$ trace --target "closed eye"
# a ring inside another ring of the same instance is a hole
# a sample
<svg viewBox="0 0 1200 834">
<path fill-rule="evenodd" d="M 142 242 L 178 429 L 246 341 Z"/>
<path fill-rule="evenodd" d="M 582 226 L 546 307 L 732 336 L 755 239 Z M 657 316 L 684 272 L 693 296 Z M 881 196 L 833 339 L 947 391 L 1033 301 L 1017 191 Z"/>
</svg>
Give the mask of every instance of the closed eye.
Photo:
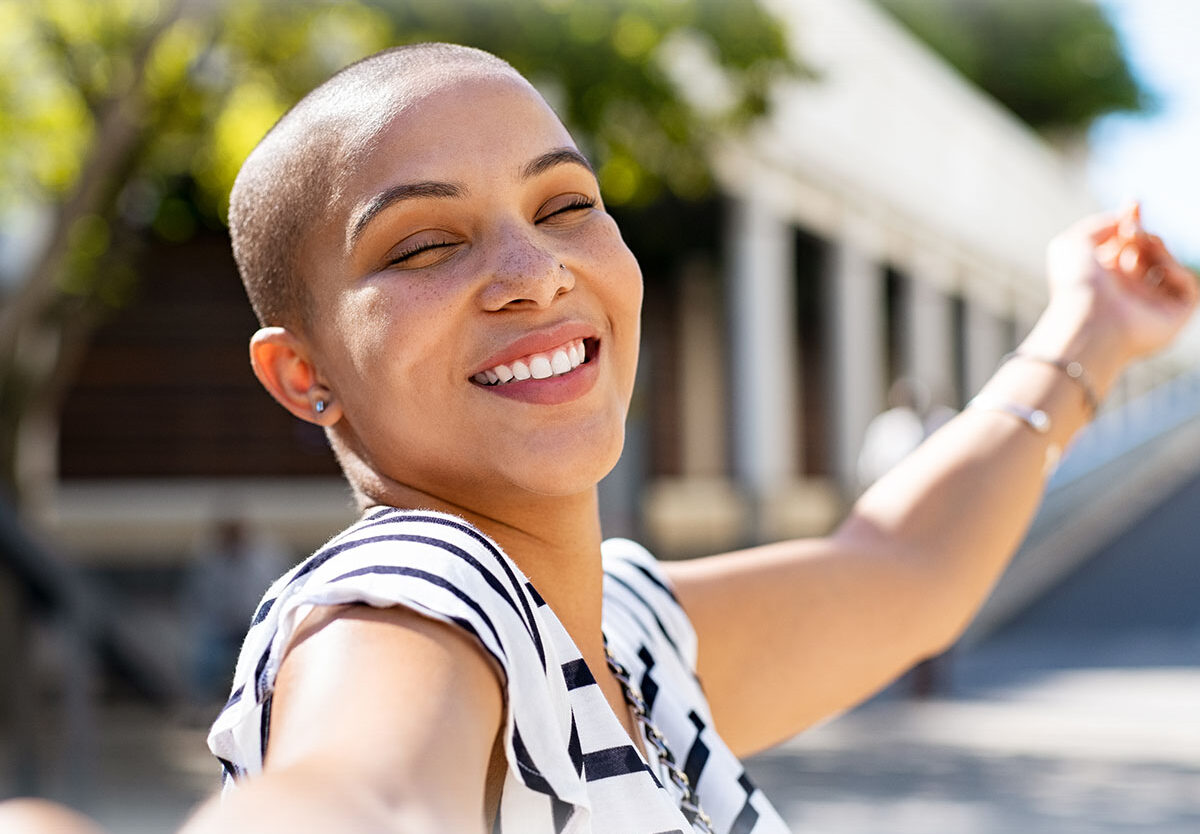
<svg viewBox="0 0 1200 834">
<path fill-rule="evenodd" d="M 428 241 L 415 244 L 401 250 L 388 259 L 386 266 L 404 265 L 408 266 L 423 265 L 425 261 L 435 261 L 437 256 L 418 257 L 423 254 L 453 247 L 457 245 L 457 241 L 444 240 L 442 241 Z"/>
<path fill-rule="evenodd" d="M 575 194 L 552 200 L 544 204 L 535 221 L 540 223 L 579 211 L 589 210 L 596 207 L 596 201 L 592 198 L 579 194 Z"/>
</svg>

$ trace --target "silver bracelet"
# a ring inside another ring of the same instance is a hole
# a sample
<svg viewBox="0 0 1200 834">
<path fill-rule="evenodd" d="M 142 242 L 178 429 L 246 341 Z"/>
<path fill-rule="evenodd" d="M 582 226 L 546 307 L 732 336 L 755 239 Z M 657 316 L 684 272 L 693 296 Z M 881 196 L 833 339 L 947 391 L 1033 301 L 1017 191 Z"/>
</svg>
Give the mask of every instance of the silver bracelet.
<svg viewBox="0 0 1200 834">
<path fill-rule="evenodd" d="M 974 398 L 967 404 L 966 408 L 999 412 L 1011 415 L 1022 421 L 1038 434 L 1047 434 L 1051 427 L 1051 419 L 1045 411 L 1007 400 L 981 393 Z"/>
<path fill-rule="evenodd" d="M 1081 388 L 1087 405 L 1093 417 L 1098 412 L 1100 401 L 1095 388 L 1081 363 L 1075 360 L 1069 360 L 1027 353 L 1019 351 L 1014 351 L 1005 355 L 999 363 L 1002 365 L 1013 359 L 1022 359 L 1052 366 L 1061 371 Z"/>
<path fill-rule="evenodd" d="M 1036 433 L 1040 435 L 1048 434 L 1052 423 L 1051 419 L 1045 411 L 983 393 L 974 398 L 966 405 L 966 409 L 983 410 L 1008 414 L 1020 420 Z M 1052 442 L 1046 448 L 1042 471 L 1043 477 L 1049 477 L 1057 467 L 1062 455 L 1062 448 L 1058 443 Z"/>
</svg>

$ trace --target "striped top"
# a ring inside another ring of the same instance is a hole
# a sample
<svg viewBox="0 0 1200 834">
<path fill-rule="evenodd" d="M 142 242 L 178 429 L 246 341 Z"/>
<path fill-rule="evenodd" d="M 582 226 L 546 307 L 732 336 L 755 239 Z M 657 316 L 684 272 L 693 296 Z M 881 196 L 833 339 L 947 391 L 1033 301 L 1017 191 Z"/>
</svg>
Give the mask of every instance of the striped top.
<svg viewBox="0 0 1200 834">
<path fill-rule="evenodd" d="M 458 517 L 433 512 L 376 508 L 273 584 L 254 616 L 237 665 L 233 693 L 211 729 L 208 744 L 221 763 L 226 792 L 262 769 L 274 682 L 284 650 L 311 606 L 359 603 L 382 607 L 400 605 L 467 631 L 502 669 L 506 708 L 503 744 L 508 766 L 495 830 L 508 834 L 662 834 L 691 832 L 690 823 L 679 809 L 677 792 L 655 756 L 649 763 L 631 741 L 560 621 L 511 559 L 480 531 Z M 653 557 L 634 542 L 614 538 L 603 544 L 604 578 L 603 629 L 611 653 L 627 668 L 651 709 L 650 714 L 689 779 L 719 834 L 787 834 L 786 826 L 712 727 L 708 705 L 695 674 L 696 634 Z"/>
</svg>

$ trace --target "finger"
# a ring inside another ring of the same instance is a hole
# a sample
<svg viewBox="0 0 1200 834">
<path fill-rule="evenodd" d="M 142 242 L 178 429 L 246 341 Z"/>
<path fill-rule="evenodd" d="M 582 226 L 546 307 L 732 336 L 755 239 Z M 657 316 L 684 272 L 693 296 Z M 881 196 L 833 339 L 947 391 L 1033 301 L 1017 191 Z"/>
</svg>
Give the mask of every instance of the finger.
<svg viewBox="0 0 1200 834">
<path fill-rule="evenodd" d="M 1117 212 L 1102 212 L 1085 217 L 1077 221 L 1060 234 L 1057 239 L 1064 240 L 1084 238 L 1090 242 L 1093 246 L 1111 238 L 1116 234 L 1122 215 Z"/>
<path fill-rule="evenodd" d="M 1149 299 L 1184 309 L 1190 309 L 1200 296 L 1200 289 L 1195 275 L 1175 261 L 1167 260 L 1154 262 L 1142 261 L 1147 266 L 1140 274 L 1140 279 L 1136 273 L 1120 272 L 1122 279 L 1145 293 Z"/>
<path fill-rule="evenodd" d="M 1077 231 L 1086 237 L 1093 246 L 1110 239 L 1117 234 L 1121 218 L 1112 214 L 1103 214 L 1087 218 L 1075 226 L 1071 231 Z"/>
<path fill-rule="evenodd" d="M 1116 236 L 1114 236 L 1095 247 L 1094 256 L 1097 262 L 1106 270 L 1115 271 L 1119 269 L 1118 261 L 1125 246 L 1125 241 Z"/>
<path fill-rule="evenodd" d="M 1165 266 L 1174 264 L 1187 271 L 1170 252 L 1161 237 L 1143 232 L 1136 240 L 1126 242 L 1125 247 L 1136 246 L 1139 250 L 1141 259 L 1149 265 L 1158 265 Z"/>
<path fill-rule="evenodd" d="M 1162 238 L 1156 235 L 1147 234 L 1141 239 L 1140 243 L 1149 258 L 1153 259 L 1157 263 L 1178 263 L 1172 254 L 1171 254 Z"/>
<path fill-rule="evenodd" d="M 1139 229 L 1135 234 L 1128 236 L 1122 235 L 1110 242 L 1122 251 L 1133 248 L 1139 252 L 1140 259 L 1148 265 L 1152 265 L 1160 263 L 1175 262 L 1176 260 L 1170 253 L 1161 237 Z M 1127 226 L 1126 231 L 1131 231 Z"/>
<path fill-rule="evenodd" d="M 1166 267 L 1156 264 L 1149 267 L 1145 272 L 1143 280 L 1148 287 L 1155 289 L 1161 286 L 1165 282 L 1167 272 Z"/>
<path fill-rule="evenodd" d="M 1163 270 L 1163 279 L 1160 285 L 1161 290 L 1189 307 L 1194 306 L 1200 297 L 1200 285 L 1195 274 L 1177 262 L 1173 261 L 1169 263 L 1160 265 Z"/>
<path fill-rule="evenodd" d="M 1120 271 L 1135 279 L 1141 279 L 1150 266 L 1142 250 L 1141 246 L 1134 242 L 1128 242 L 1121 247 L 1117 260 Z"/>
<path fill-rule="evenodd" d="M 1143 233 L 1141 222 L 1140 204 L 1134 200 L 1120 214 L 1117 234 L 1123 238 L 1132 239 L 1136 238 Z"/>
<path fill-rule="evenodd" d="M 1190 310 L 1200 299 L 1200 286 L 1196 275 L 1178 262 L 1168 249 L 1160 236 L 1147 233 L 1140 224 L 1140 206 L 1134 202 L 1120 219 L 1117 237 L 1097 249 L 1097 258 L 1102 266 L 1122 274 L 1131 283 L 1139 285 L 1161 299 L 1168 298 Z"/>
</svg>

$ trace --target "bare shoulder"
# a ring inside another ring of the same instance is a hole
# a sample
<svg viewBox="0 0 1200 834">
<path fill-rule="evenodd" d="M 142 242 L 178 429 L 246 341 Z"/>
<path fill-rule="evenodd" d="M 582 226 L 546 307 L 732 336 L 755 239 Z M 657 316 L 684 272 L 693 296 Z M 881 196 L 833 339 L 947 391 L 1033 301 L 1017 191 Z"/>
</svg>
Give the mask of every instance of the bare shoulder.
<svg viewBox="0 0 1200 834">
<path fill-rule="evenodd" d="M 502 720 L 503 703 L 500 672 L 479 645 L 462 631 L 402 607 L 377 608 L 361 605 L 315 608 L 298 630 L 277 674 L 264 772 L 295 769 L 334 771 L 389 805 L 420 810 L 439 819 L 477 826 L 483 819 L 489 765 Z"/>
</svg>

